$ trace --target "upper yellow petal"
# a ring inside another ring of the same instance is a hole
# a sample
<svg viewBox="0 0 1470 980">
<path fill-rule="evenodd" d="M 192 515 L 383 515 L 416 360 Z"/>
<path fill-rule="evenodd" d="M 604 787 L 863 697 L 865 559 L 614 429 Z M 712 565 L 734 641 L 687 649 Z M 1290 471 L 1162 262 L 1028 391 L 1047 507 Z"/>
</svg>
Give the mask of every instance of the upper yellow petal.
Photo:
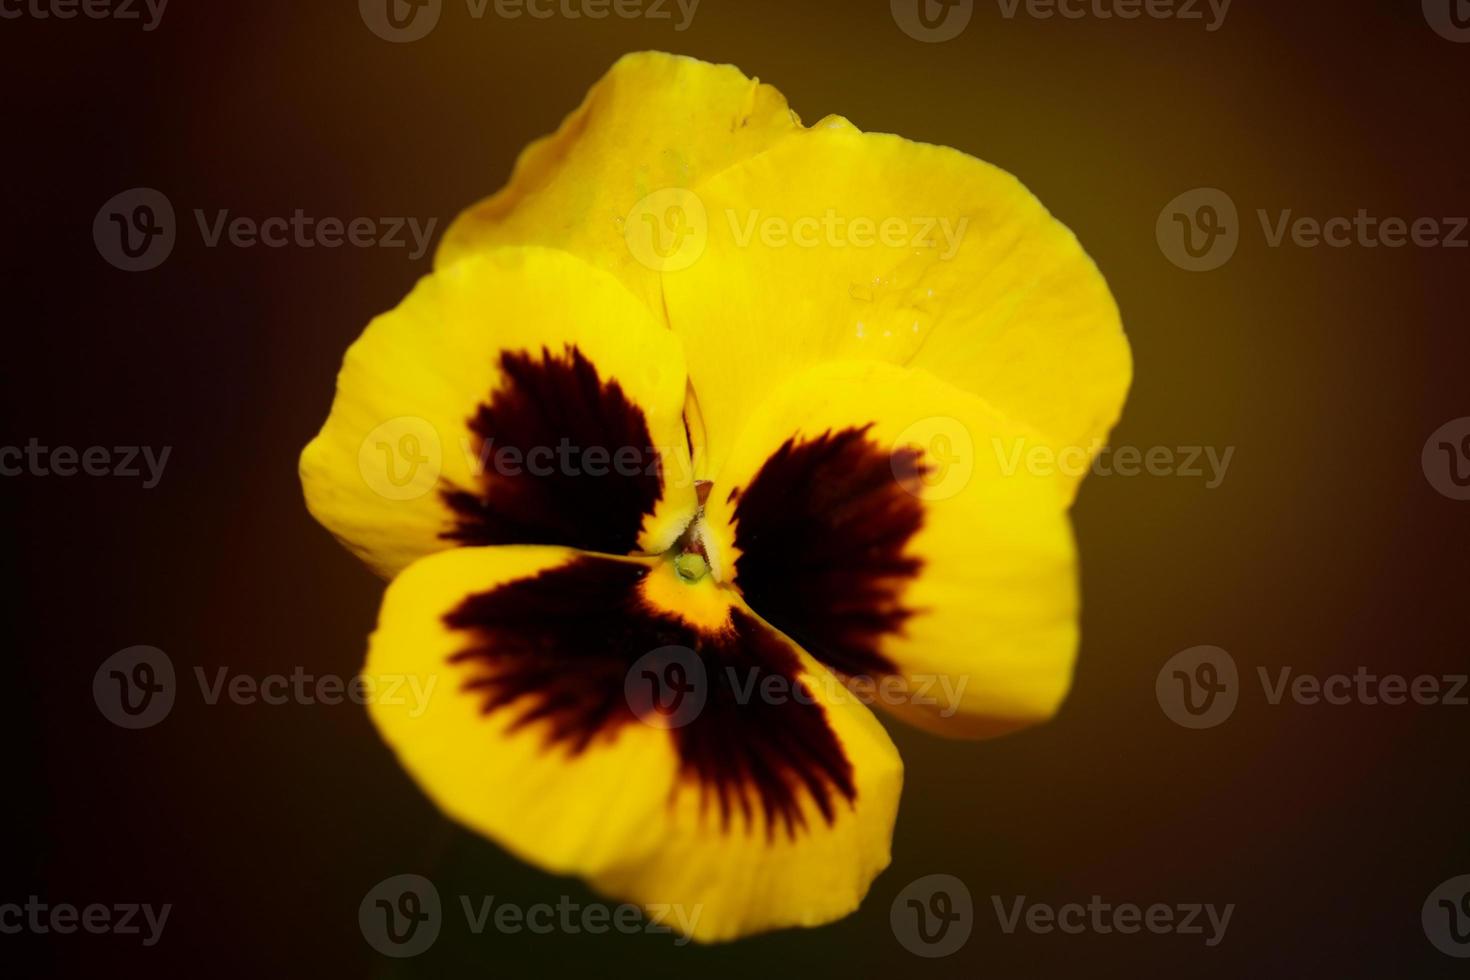
<svg viewBox="0 0 1470 980">
<path fill-rule="evenodd" d="M 1119 415 L 1131 376 L 1131 359 L 1116 306 L 1102 277 L 1072 234 L 1012 175 L 955 150 L 859 131 L 843 119 L 830 118 L 693 187 L 698 209 L 705 214 L 706 241 L 697 262 L 665 272 L 665 297 L 671 327 L 686 341 L 691 381 L 702 414 L 707 447 L 696 465 L 702 477 L 716 478 L 749 412 L 796 372 L 827 360 L 865 358 L 919 367 L 962 390 L 981 396 L 1004 415 L 1040 433 L 1055 452 L 1078 446 L 1088 459 L 1101 446 Z"/>
<path fill-rule="evenodd" d="M 658 52 L 625 55 L 609 70 L 555 134 L 536 141 L 521 154 L 507 187 L 461 214 L 447 230 L 435 260 L 439 268 L 487 248 L 505 244 L 553 246 L 571 252 L 617 275 L 652 309 L 662 312 L 658 267 L 636 237 L 652 232 L 644 223 L 650 206 L 638 207 L 645 198 L 688 187 L 769 146 L 800 125 L 777 90 L 747 77 L 736 68 Z"/>
</svg>

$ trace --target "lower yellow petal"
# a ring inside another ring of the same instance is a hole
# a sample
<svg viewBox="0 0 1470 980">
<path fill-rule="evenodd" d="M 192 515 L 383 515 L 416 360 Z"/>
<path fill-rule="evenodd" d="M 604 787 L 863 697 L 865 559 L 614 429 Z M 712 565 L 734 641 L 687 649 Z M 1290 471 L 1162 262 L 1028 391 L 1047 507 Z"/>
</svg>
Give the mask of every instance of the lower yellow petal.
<svg viewBox="0 0 1470 980">
<path fill-rule="evenodd" d="M 424 559 L 399 576 L 388 589 L 364 674 L 376 686 L 406 675 L 435 686 L 425 705 L 373 703 L 372 717 L 407 769 L 447 815 L 548 871 L 580 875 L 606 895 L 650 906 L 678 905 L 684 913 L 668 923 L 702 941 L 717 941 L 780 927 L 822 924 L 852 912 L 887 859 L 901 781 L 901 762 L 874 715 L 834 686 L 824 669 L 707 580 L 695 584 L 686 617 L 667 562 L 590 556 L 552 547 L 465 548 Z"/>
</svg>

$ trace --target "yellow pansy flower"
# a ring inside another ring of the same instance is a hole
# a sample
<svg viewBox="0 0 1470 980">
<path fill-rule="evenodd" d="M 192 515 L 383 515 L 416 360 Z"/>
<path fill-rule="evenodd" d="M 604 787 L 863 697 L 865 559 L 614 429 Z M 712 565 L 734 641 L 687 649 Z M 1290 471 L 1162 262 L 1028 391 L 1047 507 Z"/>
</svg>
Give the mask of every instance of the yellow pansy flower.
<svg viewBox="0 0 1470 980">
<path fill-rule="evenodd" d="M 529 146 L 505 189 L 464 213 L 447 231 L 434 267 L 397 309 L 376 319 L 347 353 L 328 420 L 300 459 L 307 504 L 318 520 L 390 582 L 363 675 L 380 691 L 402 676 L 444 678 L 425 705 L 377 698 L 371 716 L 406 768 L 446 814 L 531 862 L 624 900 L 690 909 L 681 928 L 703 942 L 831 921 L 853 911 L 888 860 L 903 765 L 870 704 L 943 735 L 989 737 L 1050 717 L 1068 690 L 1078 638 L 1075 550 L 1067 513 L 1080 475 L 1027 465 L 1035 450 L 1090 459 L 1118 417 L 1131 375 L 1130 355 L 1108 287 L 1075 239 L 1014 177 L 958 151 L 860 131 L 837 116 L 804 128 L 780 94 L 731 67 L 645 52 L 620 59 L 556 133 Z"/>
</svg>

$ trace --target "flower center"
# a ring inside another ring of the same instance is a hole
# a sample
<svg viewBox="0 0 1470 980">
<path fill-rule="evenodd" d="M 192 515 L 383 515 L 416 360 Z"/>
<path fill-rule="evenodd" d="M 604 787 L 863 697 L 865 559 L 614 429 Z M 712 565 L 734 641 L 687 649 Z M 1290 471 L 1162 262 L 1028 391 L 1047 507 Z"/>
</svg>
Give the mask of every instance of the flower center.
<svg viewBox="0 0 1470 980">
<path fill-rule="evenodd" d="M 679 554 L 674 560 L 674 567 L 681 580 L 690 583 L 698 582 L 708 574 L 709 566 L 705 556 L 696 549 Z"/>
</svg>

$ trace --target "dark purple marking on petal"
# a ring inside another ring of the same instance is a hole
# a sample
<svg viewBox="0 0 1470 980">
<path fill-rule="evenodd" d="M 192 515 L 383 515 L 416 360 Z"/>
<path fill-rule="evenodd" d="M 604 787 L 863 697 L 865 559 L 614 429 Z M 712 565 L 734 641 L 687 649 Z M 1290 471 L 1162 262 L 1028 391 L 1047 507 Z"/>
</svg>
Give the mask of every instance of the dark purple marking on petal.
<svg viewBox="0 0 1470 980">
<path fill-rule="evenodd" d="M 826 433 L 808 440 L 789 439 L 769 457 L 747 487 L 730 491 L 735 504 L 735 544 L 741 553 L 735 564 L 735 581 L 753 609 L 826 665 L 847 676 L 873 676 L 896 673 L 895 665 L 878 651 L 883 636 L 899 633 L 914 611 L 902 605 L 902 589 L 921 571 L 922 561 L 906 552 L 907 544 L 924 522 L 923 502 L 906 488 L 916 487 L 926 471 L 919 449 L 901 448 L 890 454 L 867 436 L 872 425 Z"/>
<path fill-rule="evenodd" d="M 443 618 L 451 629 L 465 631 L 470 644 L 450 660 L 471 669 L 463 688 L 482 697 L 482 711 L 518 710 L 514 728 L 544 720 L 548 742 L 578 754 L 626 724 L 642 724 L 625 697 L 624 683 L 629 671 L 649 652 L 674 645 L 693 651 L 704 668 L 705 704 L 693 721 L 667 732 L 675 744 L 684 777 L 701 785 L 705 804 L 715 801 L 726 831 L 736 811 L 751 828 L 758 805 L 769 836 L 781 825 L 792 838 L 805 826 L 800 797 L 807 794 L 829 824 L 835 819 L 838 797 L 851 802 L 856 796 L 852 767 L 813 694 L 799 678 L 800 660 L 787 641 L 747 614 L 733 609 L 728 629 L 714 633 L 696 629 L 675 616 L 649 607 L 639 589 L 649 570 L 638 564 L 584 555 L 560 567 L 471 596 Z M 761 697 L 762 682 L 779 676 L 783 697 Z"/>
<path fill-rule="evenodd" d="M 659 466 L 643 411 L 626 397 L 619 383 L 601 380 L 595 367 L 575 346 L 568 345 L 564 355 L 556 356 L 544 347 L 539 357 L 527 352 L 503 352 L 499 361 L 505 381 L 468 421 L 473 449 L 485 466 L 476 488 L 445 491 L 444 500 L 455 516 L 454 525 L 440 537 L 466 545 L 543 544 L 614 554 L 634 552 L 644 517 L 653 513 L 662 493 Z"/>
</svg>

